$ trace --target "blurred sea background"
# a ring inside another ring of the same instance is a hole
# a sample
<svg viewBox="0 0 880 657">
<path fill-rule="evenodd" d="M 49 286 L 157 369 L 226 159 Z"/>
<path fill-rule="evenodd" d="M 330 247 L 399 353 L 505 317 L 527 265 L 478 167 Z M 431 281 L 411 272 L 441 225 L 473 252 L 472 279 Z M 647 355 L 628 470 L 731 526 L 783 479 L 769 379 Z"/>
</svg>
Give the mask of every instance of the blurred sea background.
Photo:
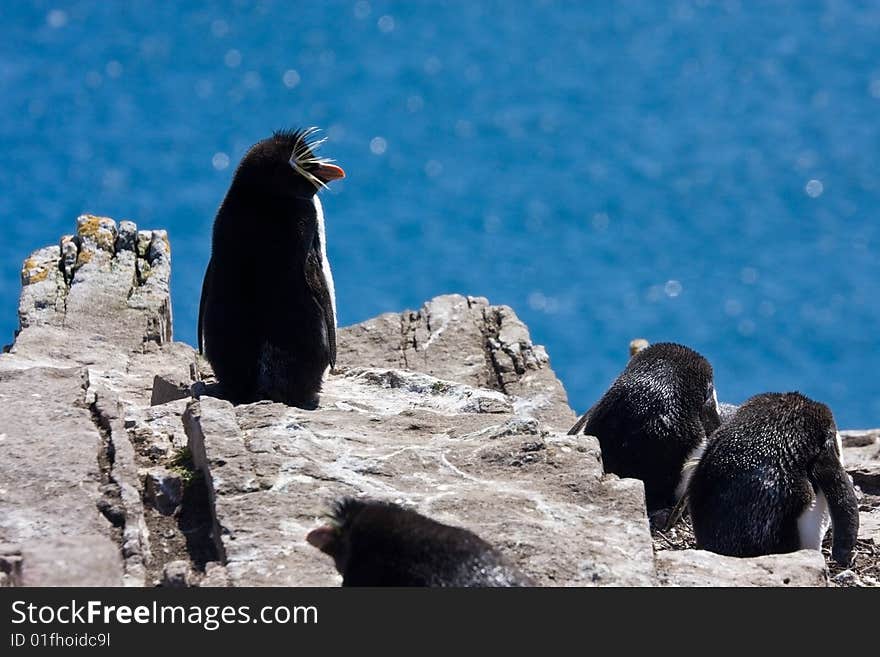
<svg viewBox="0 0 880 657">
<path fill-rule="evenodd" d="M 512 306 L 547 351 L 578 413 L 598 398 L 626 363 L 630 338 L 681 341 L 713 362 L 720 399 L 737 403 L 760 391 L 797 389 L 831 405 L 841 428 L 880 426 L 878 327 L 880 323 L 880 3 L 851 1 L 489 2 L 278 1 L 122 2 L 3 1 L 0 34 L 0 344 L 11 342 L 15 328 L 20 264 L 30 252 L 74 231 L 76 216 L 86 212 L 133 220 L 142 228 L 167 228 L 172 241 L 175 338 L 194 344 L 200 283 L 209 255 L 211 223 L 238 161 L 250 145 L 281 127 L 321 125 L 329 139 L 323 150 L 349 174 L 323 195 L 341 326 L 418 305 L 435 295 L 458 291 Z"/>
</svg>

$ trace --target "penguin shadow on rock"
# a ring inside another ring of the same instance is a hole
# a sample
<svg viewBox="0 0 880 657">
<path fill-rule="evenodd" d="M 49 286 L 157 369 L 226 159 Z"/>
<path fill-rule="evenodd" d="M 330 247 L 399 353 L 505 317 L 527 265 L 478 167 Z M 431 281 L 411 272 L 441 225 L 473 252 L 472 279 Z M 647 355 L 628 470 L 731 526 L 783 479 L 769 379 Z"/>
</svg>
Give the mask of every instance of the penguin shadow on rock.
<svg viewBox="0 0 880 657">
<path fill-rule="evenodd" d="M 334 179 L 344 178 L 344 170 L 314 153 L 324 140 L 316 138 L 317 128 L 278 132 L 254 145 L 241 161 L 214 220 L 211 256 L 203 281 L 198 320 L 199 352 L 204 354 L 216 374 L 220 395 L 237 405 L 266 399 L 309 409 L 317 407 L 324 373 L 336 363 L 336 312 L 333 279 L 327 255 L 323 208 L 316 193 Z"/>
<path fill-rule="evenodd" d="M 442 524 L 416 512 L 388 502 L 343 498 L 333 505 L 328 524 L 312 530 L 305 538 L 309 543 L 334 559 L 336 569 L 343 577 L 343 586 L 453 587 L 519 587 L 536 586 L 535 582 L 512 566 L 502 554 L 474 533 L 461 528 Z"/>
<path fill-rule="evenodd" d="M 704 445 L 708 436 L 720 426 L 719 410 L 712 367 L 704 357 L 690 348 L 675 343 L 657 343 L 649 346 L 645 340 L 634 340 L 630 346 L 631 357 L 625 368 L 601 398 L 576 423 L 568 433 L 572 435 L 582 434 L 595 436 L 599 440 L 605 472 L 642 480 L 645 486 L 646 504 L 654 526 L 665 524 L 669 509 L 675 506 L 678 496 L 678 487 L 685 462 Z"/>
<path fill-rule="evenodd" d="M 858 504 L 853 484 L 843 465 L 841 441 L 831 409 L 796 392 L 760 394 L 749 399 L 715 432 L 703 451 L 690 460 L 684 469 L 681 501 L 669 520 L 672 525 L 685 505 L 689 511 L 698 548 L 730 556 L 747 557 L 809 549 L 819 550 L 830 524 L 832 531 L 832 558 L 844 568 L 851 563 L 859 529 Z"/>
</svg>

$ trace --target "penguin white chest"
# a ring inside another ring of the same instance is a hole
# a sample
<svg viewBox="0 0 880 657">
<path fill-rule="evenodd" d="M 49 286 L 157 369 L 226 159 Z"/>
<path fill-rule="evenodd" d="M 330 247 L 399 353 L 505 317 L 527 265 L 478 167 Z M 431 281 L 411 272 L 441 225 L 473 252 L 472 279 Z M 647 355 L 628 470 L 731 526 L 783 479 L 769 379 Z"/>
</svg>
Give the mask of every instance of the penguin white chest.
<svg viewBox="0 0 880 657">
<path fill-rule="evenodd" d="M 817 490 L 813 501 L 805 510 L 798 519 L 798 527 L 801 549 L 821 549 L 821 543 L 830 526 L 831 522 L 827 500 L 822 490 Z"/>
<path fill-rule="evenodd" d="M 326 248 L 326 236 L 324 215 L 322 205 L 320 200 L 316 194 L 313 198 L 316 214 L 320 245 L 322 270 L 331 300 L 334 323 L 334 329 L 337 324 L 336 304 L 334 283 Z"/>
</svg>

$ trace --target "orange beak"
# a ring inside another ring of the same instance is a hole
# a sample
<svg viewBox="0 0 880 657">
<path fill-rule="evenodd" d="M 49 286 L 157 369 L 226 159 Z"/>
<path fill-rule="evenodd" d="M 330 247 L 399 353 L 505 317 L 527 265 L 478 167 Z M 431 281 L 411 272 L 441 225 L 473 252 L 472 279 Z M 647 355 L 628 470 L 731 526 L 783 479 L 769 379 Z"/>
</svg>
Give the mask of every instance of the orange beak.
<svg viewBox="0 0 880 657">
<path fill-rule="evenodd" d="M 314 174 L 324 182 L 329 182 L 333 180 L 345 178 L 345 172 L 338 166 L 330 164 L 323 164 L 314 169 Z"/>
<path fill-rule="evenodd" d="M 308 543 L 326 553 L 331 554 L 333 545 L 336 539 L 336 531 L 331 527 L 324 525 L 309 532 L 306 538 Z"/>
</svg>

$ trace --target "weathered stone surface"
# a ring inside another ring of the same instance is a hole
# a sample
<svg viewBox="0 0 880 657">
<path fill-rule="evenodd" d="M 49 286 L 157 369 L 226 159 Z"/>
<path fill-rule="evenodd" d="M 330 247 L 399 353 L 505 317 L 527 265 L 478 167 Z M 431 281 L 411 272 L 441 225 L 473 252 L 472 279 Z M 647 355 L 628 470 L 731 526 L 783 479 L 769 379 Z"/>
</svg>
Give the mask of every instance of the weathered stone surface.
<svg viewBox="0 0 880 657">
<path fill-rule="evenodd" d="M 89 568 L 94 571 L 94 584 L 143 586 L 149 554 L 148 531 L 144 522 L 135 453 L 122 417 L 124 404 L 139 405 L 149 399 L 154 367 L 187 372 L 194 371 L 195 358 L 190 347 L 168 345 L 171 335 L 170 297 L 167 284 L 171 266 L 165 231 L 149 231 L 151 246 L 141 259 L 133 249 L 135 226 L 126 221 L 119 231 L 111 219 L 86 215 L 78 219 L 76 235 L 63 237 L 59 246 L 39 250 L 25 261 L 22 271 L 23 287 L 19 305 L 20 331 L 9 353 L 0 356 L 0 446 L 4 456 L 0 474 L 0 540 L 21 543 L 24 567 L 23 584 L 47 584 L 87 581 Z M 152 268 L 147 278 L 137 276 L 137 262 L 143 259 Z"/>
<path fill-rule="evenodd" d="M 722 422 L 725 422 L 731 418 L 732 418 L 738 409 L 738 406 L 730 403 L 720 402 L 718 406 L 719 416 Z"/>
<path fill-rule="evenodd" d="M 860 520 L 858 538 L 872 541 L 874 545 L 880 548 L 880 507 L 868 507 L 867 509 L 860 512 Z"/>
<path fill-rule="evenodd" d="M 880 430 L 872 430 L 868 431 L 840 431 L 843 445 L 843 461 L 845 466 L 850 473 L 863 469 L 874 470 L 880 465 Z"/>
<path fill-rule="evenodd" d="M 97 507 L 104 481 L 98 457 L 103 447 L 103 440 L 84 401 L 84 371 L 78 368 L 68 369 L 32 368 L 25 370 L 0 371 L 0 447 L 3 457 L 0 473 L 0 541 L 21 544 L 27 571 L 31 573 L 46 573 L 55 582 L 60 575 L 54 571 L 54 565 L 41 563 L 42 558 L 60 559 L 66 550 L 70 555 L 88 554 L 89 550 L 80 550 L 81 543 L 101 552 L 104 544 L 118 553 L 118 547 L 111 535 L 111 526 Z M 122 571 L 108 572 L 114 566 L 109 561 L 106 568 L 95 563 L 107 582 L 121 584 Z"/>
<path fill-rule="evenodd" d="M 127 248 L 128 240 L 119 238 L 115 222 L 107 218 L 84 215 L 78 219 L 76 235 L 62 239 L 61 246 L 41 249 L 25 260 L 22 270 L 23 287 L 19 305 L 19 317 L 22 330 L 11 350 L 18 358 L 17 367 L 41 365 L 66 366 L 81 364 L 124 362 L 127 352 L 143 351 L 145 342 L 161 345 L 171 340 L 171 310 L 168 282 L 170 278 L 170 251 L 165 231 L 150 231 L 150 246 L 142 257 Z"/>
<path fill-rule="evenodd" d="M 90 534 L 78 536 L 48 536 L 39 541 L 30 541 L 22 547 L 22 577 L 21 586 L 84 587 L 95 587 L 118 586 L 129 584 L 124 575 L 124 567 L 118 545 L 102 536 Z"/>
<path fill-rule="evenodd" d="M 854 587 L 863 586 L 863 583 L 856 573 L 848 569 L 837 574 L 831 578 L 831 582 L 835 585 L 841 587 Z"/>
<path fill-rule="evenodd" d="M 177 560 L 166 564 L 163 570 L 162 586 L 168 588 L 189 588 L 192 584 L 192 575 L 189 561 Z"/>
<path fill-rule="evenodd" d="M 657 576 L 659 585 L 697 587 L 709 586 L 718 587 L 761 586 L 827 586 L 828 578 L 825 562 L 821 552 L 814 550 L 804 550 L 790 554 L 770 555 L 749 559 L 724 556 L 701 550 L 669 551 L 657 552 Z"/>
<path fill-rule="evenodd" d="M 651 584 L 653 579 L 652 555 L 641 483 L 602 476 L 598 443 L 591 437 L 565 435 L 537 427 L 516 415 L 517 401 L 499 393 L 398 370 L 352 369 L 327 381 L 319 410 L 308 411 L 263 402 L 235 408 L 226 402 L 207 397 L 191 404 L 185 417 L 194 463 L 208 475 L 218 525 L 219 547 L 233 585 L 332 585 L 340 582 L 331 560 L 307 544 L 304 537 L 326 511 L 329 502 L 341 495 L 363 495 L 408 504 L 438 520 L 471 529 L 506 553 L 522 570 L 544 585 Z"/>
<path fill-rule="evenodd" d="M 216 562 L 208 562 L 205 567 L 205 573 L 197 585 L 204 588 L 219 587 L 226 587 L 230 585 L 225 566 Z"/>
<path fill-rule="evenodd" d="M 850 470 L 849 472 L 855 485 L 859 486 L 863 491 L 875 494 L 880 494 L 880 460 L 873 464 L 863 464 L 861 468 Z"/>
<path fill-rule="evenodd" d="M 149 468 L 144 473 L 144 499 L 163 515 L 172 515 L 177 509 L 183 500 L 183 483 L 180 475 L 160 467 Z"/>
<path fill-rule="evenodd" d="M 318 410 L 308 411 L 265 402 L 237 407 L 215 398 L 210 369 L 188 345 L 171 342 L 170 247 L 165 231 L 139 231 L 133 223 L 88 215 L 77 220 L 77 233 L 33 254 L 24 262 L 19 313 L 21 329 L 9 353 L 0 356 L 0 585 L 336 585 L 340 580 L 330 559 L 306 543 L 305 538 L 338 495 L 368 496 L 403 503 L 440 521 L 469 528 L 494 544 L 525 572 L 544 585 L 825 585 L 824 563 L 818 551 L 740 561 L 693 550 L 652 552 L 641 482 L 603 475 L 598 444 L 592 437 L 564 435 L 576 417 L 542 347 L 532 344 L 527 329 L 508 306 L 492 306 L 485 298 L 448 295 L 427 301 L 418 311 L 388 314 L 339 331 L 338 370 L 328 377 Z M 843 432 L 845 464 L 858 484 L 871 489 L 880 455 L 880 432 Z M 876 542 L 872 524 L 880 498 L 866 492 L 862 505 L 861 554 L 869 554 Z M 848 583 L 876 581 L 857 561 Z"/>
<path fill-rule="evenodd" d="M 385 315 L 339 331 L 338 368 L 358 367 L 387 368 L 423 372 L 444 380 L 454 381 L 475 387 L 493 389 L 519 398 L 522 412 L 541 420 L 556 430 L 565 432 L 572 426 L 576 418 L 568 403 L 564 388 L 551 369 L 548 356 L 543 347 L 532 344 L 528 330 L 508 306 L 492 306 L 484 297 L 467 297 L 453 294 L 441 296 L 426 302 L 420 310 Z"/>
<path fill-rule="evenodd" d="M 872 446 L 877 446 L 880 441 L 880 430 L 844 430 L 840 432 L 842 441 L 844 448 L 855 448 Z"/>
<path fill-rule="evenodd" d="M 150 403 L 151 407 L 182 399 L 189 397 L 192 383 L 190 379 L 174 381 L 172 377 L 156 375 L 153 380 Z"/>
<path fill-rule="evenodd" d="M 10 544 L 0 544 L 0 588 L 6 587 L 21 586 L 22 580 L 22 560 L 21 549 L 18 545 Z"/>
</svg>

